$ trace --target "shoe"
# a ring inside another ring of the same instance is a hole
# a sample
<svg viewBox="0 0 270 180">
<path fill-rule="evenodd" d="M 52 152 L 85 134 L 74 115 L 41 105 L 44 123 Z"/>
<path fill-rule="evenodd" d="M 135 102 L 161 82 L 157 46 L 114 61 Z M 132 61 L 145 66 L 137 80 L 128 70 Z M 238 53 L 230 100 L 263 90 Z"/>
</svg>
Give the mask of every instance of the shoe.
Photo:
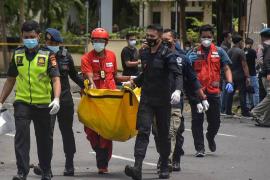
<svg viewBox="0 0 270 180">
<path fill-rule="evenodd" d="M 98 174 L 104 174 L 108 173 L 108 169 L 106 168 L 99 168 L 98 170 Z"/>
<path fill-rule="evenodd" d="M 43 175 L 42 174 L 42 171 L 39 165 L 35 166 L 33 168 L 34 175 L 35 174 L 39 176 Z"/>
<path fill-rule="evenodd" d="M 266 125 L 261 122 L 262 121 L 257 118 L 254 119 L 256 122 L 255 126 L 260 127 L 270 127 L 270 125 Z"/>
<path fill-rule="evenodd" d="M 170 177 L 170 175 L 169 168 L 161 168 L 159 174 L 159 179 L 169 179 Z"/>
<path fill-rule="evenodd" d="M 172 163 L 173 171 L 181 171 L 180 162 L 174 162 Z"/>
<path fill-rule="evenodd" d="M 41 178 L 41 180 L 51 180 L 51 174 L 49 173 L 47 174 L 43 174 Z"/>
<path fill-rule="evenodd" d="M 74 176 L 74 167 L 67 168 L 67 166 L 64 170 L 63 175 L 66 176 Z"/>
<path fill-rule="evenodd" d="M 195 157 L 205 157 L 205 150 L 200 150 L 195 153 Z"/>
<path fill-rule="evenodd" d="M 128 165 L 125 167 L 125 174 L 130 177 L 134 180 L 140 180 L 142 179 L 142 175 L 141 168 L 137 167 L 133 167 Z"/>
<path fill-rule="evenodd" d="M 33 170 L 34 174 L 38 175 L 39 176 L 43 175 L 42 174 L 42 171 L 39 164 L 38 165 L 33 167 Z M 50 169 L 50 176 L 53 177 L 52 171 Z"/>
<path fill-rule="evenodd" d="M 254 116 L 249 112 L 245 113 L 243 113 L 242 116 L 248 118 L 252 118 Z"/>
<path fill-rule="evenodd" d="M 216 150 L 216 144 L 214 138 L 212 138 L 207 134 L 209 133 L 206 133 L 206 137 L 208 141 L 208 145 L 211 152 L 215 152 Z"/>
<path fill-rule="evenodd" d="M 15 176 L 13 176 L 12 180 L 26 180 L 26 175 L 20 174 L 19 173 Z"/>
</svg>

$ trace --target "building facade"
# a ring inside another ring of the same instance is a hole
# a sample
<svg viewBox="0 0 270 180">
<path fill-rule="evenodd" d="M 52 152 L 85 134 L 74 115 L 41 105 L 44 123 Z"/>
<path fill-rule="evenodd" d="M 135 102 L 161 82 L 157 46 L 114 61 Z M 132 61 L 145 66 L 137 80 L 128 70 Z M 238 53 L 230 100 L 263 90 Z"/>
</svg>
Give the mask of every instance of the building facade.
<svg viewBox="0 0 270 180">
<path fill-rule="evenodd" d="M 156 0 L 151 1 L 147 0 L 142 0 L 140 3 L 140 9 L 139 7 L 140 17 L 140 21 L 139 25 L 142 27 L 146 27 L 148 25 L 153 23 L 156 24 L 160 24 L 165 28 L 179 29 L 175 26 L 176 22 L 180 23 L 179 22 L 180 10 L 179 4 L 174 0 Z M 208 24 L 212 24 L 213 22 L 212 9 L 212 5 L 215 0 L 187 0 L 187 4 L 185 9 L 186 13 L 186 17 L 195 17 L 201 21 Z M 179 27 L 179 24 L 176 25 Z M 176 15 L 176 11 L 178 12 Z"/>
</svg>

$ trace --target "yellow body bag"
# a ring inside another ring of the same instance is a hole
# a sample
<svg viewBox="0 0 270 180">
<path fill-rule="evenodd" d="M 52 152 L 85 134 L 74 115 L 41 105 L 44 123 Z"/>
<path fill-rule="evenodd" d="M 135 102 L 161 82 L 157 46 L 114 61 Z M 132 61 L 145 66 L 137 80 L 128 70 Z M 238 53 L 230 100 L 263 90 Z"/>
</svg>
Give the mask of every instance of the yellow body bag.
<svg viewBox="0 0 270 180">
<path fill-rule="evenodd" d="M 85 89 L 85 95 L 83 95 L 81 100 L 79 104 L 78 111 L 79 120 L 87 127 L 91 129 L 103 137 L 110 140 L 119 141 L 125 141 L 133 137 L 137 134 L 136 125 L 136 121 L 139 102 L 138 98 L 135 94 L 130 88 L 125 87 L 121 90 L 97 89 Z"/>
</svg>

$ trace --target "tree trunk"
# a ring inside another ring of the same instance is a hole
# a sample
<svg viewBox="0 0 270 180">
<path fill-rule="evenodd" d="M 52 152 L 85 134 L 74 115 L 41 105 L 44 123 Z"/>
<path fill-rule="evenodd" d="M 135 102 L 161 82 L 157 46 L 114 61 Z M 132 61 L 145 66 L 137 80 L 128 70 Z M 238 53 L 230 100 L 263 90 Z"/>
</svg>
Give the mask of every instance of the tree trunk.
<svg viewBox="0 0 270 180">
<path fill-rule="evenodd" d="M 267 24 L 269 28 L 270 26 L 270 1 L 269 0 L 265 0 L 266 2 L 267 18 Z"/>
<path fill-rule="evenodd" d="M 180 31 L 180 39 L 182 42 L 182 44 L 187 41 L 186 30 L 185 14 L 185 9 L 187 1 L 185 0 L 181 0 L 179 1 L 180 7 L 180 29 L 179 27 Z"/>
<path fill-rule="evenodd" d="M 24 0 L 20 0 L 20 10 L 19 8 L 20 16 L 19 18 L 20 22 L 20 26 L 21 28 L 25 20 L 25 11 L 24 4 Z"/>
<path fill-rule="evenodd" d="M 5 43 L 7 42 L 7 38 L 5 37 L 7 36 L 6 31 L 6 21 L 4 9 L 4 0 L 0 0 L 0 16 L 1 36 L 2 34 L 1 38 L 1 42 Z M 1 49 L 2 49 L 4 64 L 4 68 L 3 66 L 4 73 L 6 73 L 8 68 L 9 61 L 7 52 L 8 52 L 7 46 L 5 45 L 3 45 Z"/>
<path fill-rule="evenodd" d="M 233 0 L 217 0 L 216 4 L 217 12 L 217 38 L 218 46 L 222 41 L 222 35 L 224 31 L 232 31 L 232 25 L 233 7 Z"/>
</svg>

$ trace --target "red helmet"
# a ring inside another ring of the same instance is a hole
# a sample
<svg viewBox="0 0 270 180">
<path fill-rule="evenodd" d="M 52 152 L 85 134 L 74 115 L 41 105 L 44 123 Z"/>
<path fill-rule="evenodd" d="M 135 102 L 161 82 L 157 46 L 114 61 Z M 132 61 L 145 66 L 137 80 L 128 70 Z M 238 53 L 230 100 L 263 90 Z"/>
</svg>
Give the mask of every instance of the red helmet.
<svg viewBox="0 0 270 180">
<path fill-rule="evenodd" d="M 105 29 L 101 28 L 98 28 L 94 29 L 91 33 L 91 38 L 93 39 L 97 38 L 98 39 L 104 39 L 108 40 L 109 38 L 109 34 Z"/>
</svg>

